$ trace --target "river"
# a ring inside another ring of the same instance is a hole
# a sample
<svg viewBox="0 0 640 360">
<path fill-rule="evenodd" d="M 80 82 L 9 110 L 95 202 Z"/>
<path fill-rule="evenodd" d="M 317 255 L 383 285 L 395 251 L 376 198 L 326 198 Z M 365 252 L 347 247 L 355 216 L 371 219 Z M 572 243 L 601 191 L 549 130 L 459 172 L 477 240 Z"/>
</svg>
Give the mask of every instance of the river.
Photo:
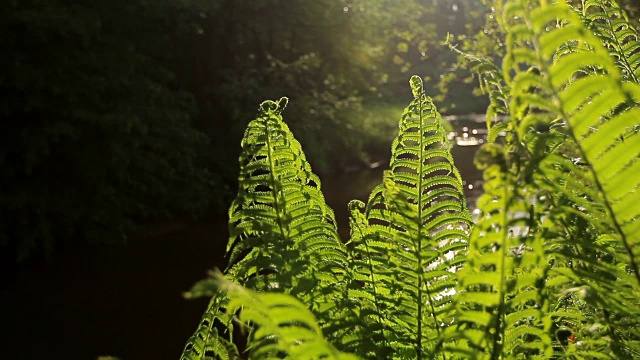
<svg viewBox="0 0 640 360">
<path fill-rule="evenodd" d="M 99 356 L 112 355 L 124 360 L 143 359 L 177 359 L 186 341 L 195 329 L 207 303 L 206 299 L 184 300 L 180 294 L 205 275 L 209 268 L 224 266 L 224 249 L 227 237 L 226 218 L 210 217 L 200 221 L 177 221 L 157 227 L 150 231 L 134 234 L 126 247 L 97 248 L 68 251 L 58 255 L 49 262 L 19 268 L 11 284 L 3 285 L 0 292 L 0 359 L 95 359 Z M 353 199 L 366 200 L 371 189 L 380 182 L 387 162 L 382 160 L 374 166 L 322 179 L 322 188 L 328 204 L 335 210 L 341 237 L 348 239 L 348 214 L 346 204 Z M 486 130 L 480 117 L 449 118 L 455 131 L 448 135 L 456 144 L 452 149 L 454 160 L 462 175 L 470 209 L 474 208 L 475 201 L 481 193 L 482 177 L 473 164 L 473 155 L 485 138 Z"/>
</svg>

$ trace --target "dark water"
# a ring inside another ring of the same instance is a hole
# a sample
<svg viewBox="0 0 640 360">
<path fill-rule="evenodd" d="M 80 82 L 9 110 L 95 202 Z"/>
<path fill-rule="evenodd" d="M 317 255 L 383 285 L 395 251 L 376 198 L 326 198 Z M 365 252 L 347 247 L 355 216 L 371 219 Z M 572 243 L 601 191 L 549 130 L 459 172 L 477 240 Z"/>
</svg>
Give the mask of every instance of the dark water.
<svg viewBox="0 0 640 360">
<path fill-rule="evenodd" d="M 124 359 L 178 359 L 187 339 L 194 330 L 207 304 L 207 300 L 187 301 L 180 294 L 206 274 L 207 269 L 222 263 L 224 244 L 226 240 L 226 223 L 220 219 L 211 219 L 202 222 L 168 224 L 149 234 L 139 234 L 125 247 L 86 250 L 59 254 L 52 262 L 17 270 L 15 285 L 0 290 L 0 359 L 95 359 L 100 355 L 112 355 Z"/>
<path fill-rule="evenodd" d="M 181 295 L 195 282 L 204 277 L 209 268 L 224 266 L 224 249 L 227 239 L 226 218 L 210 218 L 197 222 L 176 222 L 158 227 L 152 232 L 136 234 L 127 247 L 102 248 L 63 253 L 48 263 L 18 269 L 14 283 L 0 288 L 0 359 L 94 359 L 102 355 L 112 355 L 124 360 L 135 359 L 177 359 L 186 341 L 195 329 L 207 304 L 206 300 L 184 300 Z M 366 200 L 372 188 L 381 182 L 387 159 L 381 159 L 380 166 L 347 173 L 323 179 L 322 186 L 327 202 L 335 211 L 342 240 L 349 239 L 347 202 L 353 199 Z M 473 166 L 473 156 L 479 145 L 468 138 L 484 139 L 482 134 L 473 134 L 473 128 L 481 132 L 482 125 L 469 120 L 454 121 L 453 141 L 459 138 L 462 145 L 454 146 L 452 153 L 463 178 L 471 209 L 481 189 L 481 175 Z"/>
</svg>

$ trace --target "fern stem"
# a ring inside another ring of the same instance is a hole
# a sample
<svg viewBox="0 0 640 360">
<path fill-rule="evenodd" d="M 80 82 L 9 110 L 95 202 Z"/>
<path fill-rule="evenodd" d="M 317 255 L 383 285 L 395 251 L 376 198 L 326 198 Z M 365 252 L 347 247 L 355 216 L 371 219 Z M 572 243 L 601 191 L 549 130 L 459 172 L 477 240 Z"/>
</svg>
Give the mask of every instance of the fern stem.
<svg viewBox="0 0 640 360">
<path fill-rule="evenodd" d="M 382 312 L 380 304 L 380 299 L 378 295 L 376 282 L 375 281 L 375 273 L 372 262 L 370 256 L 367 256 L 367 262 L 369 269 L 373 289 L 374 297 L 374 303 L 376 310 L 377 316 L 381 326 L 381 333 L 384 340 L 384 345 L 388 346 L 387 338 L 385 334 L 384 327 L 384 322 L 381 314 Z M 360 226 L 355 222 L 356 229 L 359 231 L 367 252 L 367 254 L 371 254 L 369 247 L 368 242 L 364 240 L 364 234 Z"/>
<path fill-rule="evenodd" d="M 506 199 L 503 203 L 502 212 L 501 244 L 500 245 L 500 273 L 499 296 L 499 302 L 496 316 L 495 331 L 491 356 L 492 360 L 498 360 L 502 352 L 502 347 L 500 343 L 502 336 L 501 331 L 503 331 L 505 327 L 502 323 L 505 310 L 505 300 L 505 262 L 508 237 L 508 230 L 507 226 L 508 222 L 508 212 L 510 201 L 510 194 L 509 189 L 511 181 L 512 180 L 508 169 L 505 174 L 505 184 L 503 190 L 503 199 Z"/>
<path fill-rule="evenodd" d="M 424 165 L 424 146 L 421 142 L 420 147 L 420 156 L 419 154 L 420 164 L 418 175 L 419 179 L 418 184 L 418 197 L 417 201 L 418 207 L 418 222 L 417 245 L 417 249 L 416 253 L 418 266 L 418 308 L 417 315 L 418 319 L 417 338 L 417 359 L 422 360 L 422 279 L 424 271 L 422 263 L 422 248 L 422 214 L 422 187 L 423 179 L 422 172 Z M 422 93 L 419 100 L 420 138 L 423 139 L 424 120 L 423 113 L 423 97 L 426 96 Z M 432 312 L 435 321 L 437 320 L 434 312 Z M 436 330 L 437 328 L 437 321 L 436 324 Z"/>
<path fill-rule="evenodd" d="M 274 205 L 277 216 L 277 220 L 279 229 L 283 240 L 288 239 L 288 232 L 283 222 L 282 216 L 282 212 L 280 208 L 278 192 L 277 187 L 278 184 L 275 175 L 276 169 L 276 165 L 274 161 L 273 151 L 271 143 L 271 138 L 272 134 L 270 130 L 269 123 L 270 118 L 265 121 L 265 129 L 267 141 L 267 147 L 270 170 L 271 190 L 274 201 Z M 272 114 L 268 114 L 269 117 L 273 116 Z"/>
<path fill-rule="evenodd" d="M 418 171 L 419 180 L 417 185 L 418 195 L 417 199 L 418 209 L 418 219 L 417 248 L 416 254 L 418 266 L 418 309 L 417 314 L 418 318 L 417 351 L 417 360 L 422 359 L 422 331 L 423 283 L 424 270 L 422 254 L 422 235 L 424 226 L 423 221 L 423 209 L 422 205 L 423 193 L 423 182 L 424 160 L 425 145 L 421 143 L 419 156 L 420 164 Z M 427 300 L 431 309 L 430 312 L 434 321 L 434 326 L 438 337 L 441 337 L 440 328 L 433 299 L 429 288 L 429 284 L 426 281 L 424 284 Z M 421 130 L 425 128 L 424 107 L 424 92 L 420 95 L 419 108 L 419 112 L 421 139 L 425 138 Z"/>
</svg>

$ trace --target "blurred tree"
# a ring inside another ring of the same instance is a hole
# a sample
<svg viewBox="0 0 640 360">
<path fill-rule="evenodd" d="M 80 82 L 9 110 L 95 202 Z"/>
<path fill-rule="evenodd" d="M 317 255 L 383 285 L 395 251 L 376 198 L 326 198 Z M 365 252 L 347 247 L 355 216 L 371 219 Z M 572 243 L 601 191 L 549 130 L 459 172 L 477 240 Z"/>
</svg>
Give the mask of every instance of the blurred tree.
<svg viewBox="0 0 640 360">
<path fill-rule="evenodd" d="M 74 245 L 80 242 L 101 242 L 121 239 L 134 224 L 175 213 L 193 213 L 203 210 L 211 200 L 213 180 L 205 162 L 207 140 L 204 134 L 194 129 L 191 123 L 196 107 L 192 97 L 180 89 L 171 68 L 181 40 L 189 36 L 190 22 L 178 15 L 185 12 L 199 14 L 202 5 L 192 1 L 117 1 L 16 0 L 3 2 L 0 6 L 0 46 L 4 50 L 0 62 L 0 91 L 4 94 L 0 101 L 0 164 L 3 170 L 0 176 L 0 250 L 5 258 L 24 259 L 35 252 L 46 253 L 58 246 Z"/>
<path fill-rule="evenodd" d="M 196 96 L 205 110 L 201 114 L 201 122 L 207 128 L 215 146 L 224 158 L 236 158 L 243 129 L 255 114 L 253 110 L 262 99 L 289 96 L 292 100 L 287 111 L 288 122 L 299 137 L 317 170 L 324 173 L 341 168 L 362 158 L 361 144 L 366 127 L 361 104 L 365 98 L 377 98 L 382 88 L 393 89 L 385 82 L 396 73 L 405 96 L 407 73 L 399 74 L 402 68 L 408 69 L 407 53 L 419 53 L 417 49 L 434 37 L 424 16 L 432 10 L 424 4 L 432 1 L 352 0 L 313 1 L 293 0 L 266 0 L 246 2 L 219 0 L 202 25 L 202 36 L 194 40 L 187 61 L 183 62 L 179 77 Z M 237 169 L 226 167 L 230 174 L 235 174 Z M 393 58 L 405 58 L 395 65 Z"/>
<path fill-rule="evenodd" d="M 365 143 L 371 130 L 362 104 L 384 98 L 390 102 L 407 96 L 405 86 L 410 71 L 435 80 L 454 72 L 455 56 L 441 43 L 447 32 L 463 32 L 465 23 L 483 20 L 478 9 L 480 1 L 443 0 L 253 0 L 115 0 L 111 2 L 58 0 L 11 0 L 0 3 L 0 45 L 5 51 L 1 60 L 0 91 L 8 95 L 0 99 L 1 132 L 0 136 L 1 192 L 0 246 L 4 254 L 17 254 L 22 259 L 35 250 L 46 252 L 63 243 L 98 242 L 122 237 L 133 225 L 170 214 L 199 212 L 213 199 L 223 199 L 229 183 L 235 185 L 236 161 L 243 131 L 261 100 L 289 96 L 291 100 L 286 116 L 318 172 L 327 173 L 366 161 Z"/>
</svg>

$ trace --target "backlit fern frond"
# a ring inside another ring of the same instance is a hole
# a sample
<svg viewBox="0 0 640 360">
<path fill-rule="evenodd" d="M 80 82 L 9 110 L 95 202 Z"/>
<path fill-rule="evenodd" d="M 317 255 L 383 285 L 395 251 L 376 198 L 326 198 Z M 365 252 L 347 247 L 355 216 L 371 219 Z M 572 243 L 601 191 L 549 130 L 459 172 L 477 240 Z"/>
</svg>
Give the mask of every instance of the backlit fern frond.
<svg viewBox="0 0 640 360">
<path fill-rule="evenodd" d="M 595 318 L 584 317 L 581 324 L 586 327 L 602 325 L 610 341 L 595 342 L 572 353 L 588 356 L 594 352 L 617 357 L 627 357 L 635 351 L 629 346 L 631 339 L 621 334 L 618 319 L 621 314 L 640 313 L 640 276 L 638 267 L 640 234 L 640 209 L 632 204 L 640 202 L 640 135 L 637 131 L 640 117 L 638 84 L 623 80 L 619 67 L 625 68 L 620 62 L 616 63 L 602 43 L 583 23 L 577 14 L 563 1 L 549 6 L 543 1 L 513 0 L 504 7 L 508 52 L 502 67 L 512 87 L 511 109 L 516 131 L 529 147 L 538 146 L 544 150 L 535 162 L 540 165 L 532 181 L 542 191 L 538 193 L 536 212 L 547 206 L 542 232 L 547 256 L 553 259 L 544 291 L 555 302 L 558 293 L 575 292 L 582 294 L 580 298 L 595 309 Z M 550 314 L 555 326 L 561 326 L 566 313 L 561 310 Z M 569 352 L 556 343 L 556 352 Z"/>
<path fill-rule="evenodd" d="M 242 142 L 238 195 L 230 208 L 228 255 L 229 263 L 225 276 L 230 280 L 259 291 L 272 292 L 285 292 L 298 297 L 325 325 L 331 318 L 334 305 L 332 298 L 340 293 L 347 262 L 346 249 L 338 237 L 333 212 L 326 204 L 320 189 L 320 179 L 312 172 L 299 144 L 283 121 L 280 114 L 286 104 L 286 97 L 277 102 L 267 101 L 261 104 L 259 117 L 249 124 Z M 229 326 L 228 322 L 217 322 L 227 302 L 223 299 L 211 305 L 204 316 L 203 325 L 187 345 L 183 359 L 203 359 L 204 348 L 223 349 L 231 341 L 222 339 L 217 344 L 219 329 L 212 324 Z M 214 279 L 207 279 L 193 287 L 195 293 L 215 293 Z"/>
<path fill-rule="evenodd" d="M 261 105 L 261 116 L 249 124 L 242 142 L 243 149 L 240 160 L 239 192 L 229 211 L 230 223 L 229 257 L 228 276 L 248 287 L 268 291 L 286 291 L 298 296 L 316 311 L 321 293 L 330 291 L 339 282 L 346 263 L 346 250 L 338 237 L 333 212 L 326 204 L 320 188 L 320 180 L 311 170 L 299 143 L 293 136 L 280 114 L 284 104 L 267 101 Z"/>
<path fill-rule="evenodd" d="M 226 328 L 228 332 L 233 332 L 233 318 L 225 313 L 225 305 L 227 301 L 224 293 L 215 293 L 211 300 L 205 313 L 200 321 L 199 327 L 194 334 L 188 341 L 183 353 L 181 359 L 185 360 L 206 359 L 217 359 L 226 360 L 239 359 L 240 355 L 236 347 L 222 328 Z M 223 334 L 219 334 L 222 330 Z"/>
<path fill-rule="evenodd" d="M 500 68 L 494 64 L 492 60 L 467 53 L 458 49 L 455 45 L 449 44 L 450 49 L 454 51 L 468 63 L 469 68 L 477 78 L 482 93 L 488 95 L 489 99 L 489 105 L 486 112 L 486 122 L 489 142 L 495 142 L 499 135 L 507 128 L 508 124 L 505 120 L 509 115 L 509 107 L 510 89 L 504 80 L 504 77 Z"/>
<path fill-rule="evenodd" d="M 621 69 L 623 78 L 637 83 L 640 82 L 640 37 L 637 31 L 629 21 L 626 13 L 618 4 L 615 0 L 582 0 L 582 16 L 586 23 L 589 29 L 593 30 L 602 41 L 604 45 L 614 57 L 619 68 Z"/>
<path fill-rule="evenodd" d="M 280 293 L 258 293 L 228 281 L 220 273 L 215 280 L 219 288 L 228 297 L 227 313 L 230 317 L 238 313 L 238 320 L 244 324 L 251 326 L 250 341 L 250 359 L 314 359 L 355 360 L 356 356 L 339 352 L 325 339 L 314 315 L 304 304 L 291 295 Z"/>
<path fill-rule="evenodd" d="M 369 332 L 380 334 L 393 349 L 395 358 L 428 358 L 436 352 L 440 334 L 454 319 L 451 298 L 455 293 L 456 279 L 455 271 L 462 265 L 471 221 L 464 199 L 460 176 L 453 163 L 439 114 L 430 99 L 424 93 L 421 79 L 415 75 L 410 81 L 415 99 L 405 110 L 400 123 L 400 133 L 393 143 L 390 169 L 385 175 L 384 183 L 373 190 L 366 207 L 365 219 L 352 219 L 352 247 L 352 266 L 359 288 L 355 289 L 361 297 L 371 299 L 367 308 Z"/>
<path fill-rule="evenodd" d="M 387 336 L 393 332 L 394 321 L 387 311 L 394 305 L 388 301 L 391 297 L 391 291 L 384 280 L 393 277 L 393 271 L 387 268 L 389 253 L 395 251 L 394 244 L 378 240 L 363 211 L 367 206 L 359 200 L 354 200 L 349 203 L 351 235 L 348 245 L 350 263 L 348 269 L 349 286 L 343 297 L 337 302 L 337 307 L 345 310 L 342 314 L 342 318 L 334 332 L 341 335 L 341 348 L 369 359 L 390 358 L 398 351 Z"/>
<path fill-rule="evenodd" d="M 608 224 L 619 236 L 628 253 L 631 275 L 636 286 L 640 286 L 640 275 L 637 263 L 640 252 L 640 225 L 638 208 L 630 205 L 640 201 L 640 160 L 640 135 L 638 131 L 640 111 L 637 106 L 629 107 L 629 103 L 637 104 L 640 99 L 640 86 L 622 81 L 620 71 L 598 39 L 591 35 L 574 12 L 565 5 L 550 5 L 529 11 L 522 7 L 512 6 L 511 10 L 521 16 L 526 22 L 514 25 L 512 33 L 522 37 L 511 41 L 516 46 L 510 52 L 514 66 L 526 64 L 536 68 L 537 72 L 518 73 L 514 80 L 513 103 L 523 104 L 526 99 L 530 107 L 521 111 L 524 115 L 519 130 L 526 133 L 528 125 L 558 125 L 566 127 L 568 139 L 575 142 L 579 160 L 590 172 L 593 181 L 591 195 L 606 208 Z M 558 56 L 565 44 L 582 42 L 583 51 Z M 530 3 L 526 1 L 515 1 L 514 3 Z M 595 73 L 587 71 L 595 69 Z"/>
<path fill-rule="evenodd" d="M 456 357 L 465 357 L 483 359 L 509 358 L 518 355 L 528 357 L 548 357 L 551 353 L 551 341 L 548 334 L 549 326 L 545 314 L 548 304 L 540 289 L 547 272 L 547 263 L 542 240 L 536 236 L 539 231 L 535 222 L 533 205 L 527 201 L 530 192 L 519 180 L 518 166 L 520 158 L 511 156 L 501 145 L 487 144 L 476 156 L 476 162 L 484 171 L 484 193 L 476 203 L 482 213 L 470 236 L 466 265 L 458 274 L 459 283 L 458 294 L 455 299 L 458 313 L 457 324 L 445 337 L 450 340 L 446 350 Z M 506 148 L 511 149 L 508 139 Z"/>
</svg>

